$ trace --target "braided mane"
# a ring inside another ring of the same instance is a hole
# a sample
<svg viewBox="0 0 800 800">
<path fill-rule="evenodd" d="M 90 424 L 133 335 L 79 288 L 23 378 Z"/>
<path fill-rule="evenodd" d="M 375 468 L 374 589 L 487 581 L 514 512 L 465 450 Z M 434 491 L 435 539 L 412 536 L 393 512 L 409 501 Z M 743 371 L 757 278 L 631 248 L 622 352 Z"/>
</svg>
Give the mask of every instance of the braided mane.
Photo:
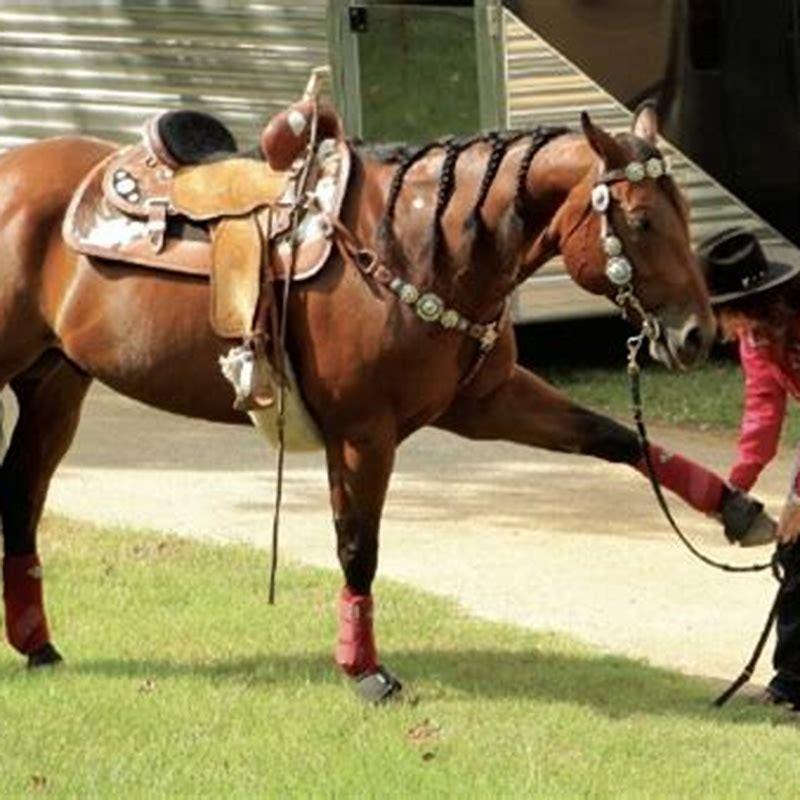
<svg viewBox="0 0 800 800">
<path fill-rule="evenodd" d="M 518 141 L 530 136 L 530 141 L 519 167 L 514 205 L 515 210 L 519 215 L 524 210 L 525 182 L 529 168 L 537 152 L 551 140 L 570 131 L 565 127 L 539 127 L 529 130 L 521 131 L 497 131 L 460 138 L 448 137 L 417 147 L 410 147 L 402 144 L 367 147 L 360 145 L 359 149 L 375 159 L 388 164 L 398 164 L 390 185 L 385 211 L 379 226 L 378 239 L 386 245 L 394 240 L 393 228 L 397 203 L 409 170 L 433 151 L 439 149 L 444 149 L 444 157 L 440 170 L 436 205 L 433 218 L 433 258 L 438 254 L 442 240 L 441 221 L 456 188 L 455 172 L 459 156 L 477 143 L 491 143 L 491 148 L 474 206 L 467 219 L 467 228 L 478 229 L 483 225 L 482 209 L 508 149 Z"/>
</svg>

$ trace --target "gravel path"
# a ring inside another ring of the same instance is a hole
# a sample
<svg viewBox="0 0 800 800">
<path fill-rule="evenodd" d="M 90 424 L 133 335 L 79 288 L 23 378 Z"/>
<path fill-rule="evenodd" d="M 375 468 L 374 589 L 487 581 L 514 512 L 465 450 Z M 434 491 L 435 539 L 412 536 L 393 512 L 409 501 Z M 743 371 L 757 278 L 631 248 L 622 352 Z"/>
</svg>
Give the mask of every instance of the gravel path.
<svg viewBox="0 0 800 800">
<path fill-rule="evenodd" d="M 500 443 L 471 443 L 437 431 L 422 431 L 401 448 L 383 522 L 380 574 L 458 599 L 470 611 L 487 618 L 517 623 L 539 630 L 561 630 L 605 649 L 707 676 L 730 677 L 740 669 L 759 632 L 773 591 L 771 578 L 720 574 L 695 562 L 672 538 L 644 480 L 627 468 Z M 249 541 L 266 547 L 271 523 L 274 455 L 252 431 L 187 420 L 160 413 L 96 387 L 90 395 L 76 443 L 53 482 L 48 508 L 80 519 L 155 528 L 204 539 Z M 303 563 L 336 567 L 323 457 L 316 454 L 288 457 L 281 553 Z M 706 434 L 656 429 L 652 438 L 724 472 L 732 455 L 733 441 Z M 769 556 L 768 549 L 742 552 L 727 546 L 717 525 L 674 502 L 678 518 L 711 555 L 742 561 Z M 784 452 L 758 486 L 773 513 L 779 509 L 792 455 Z M 770 669 L 766 658 L 757 677 L 763 680 Z"/>
</svg>

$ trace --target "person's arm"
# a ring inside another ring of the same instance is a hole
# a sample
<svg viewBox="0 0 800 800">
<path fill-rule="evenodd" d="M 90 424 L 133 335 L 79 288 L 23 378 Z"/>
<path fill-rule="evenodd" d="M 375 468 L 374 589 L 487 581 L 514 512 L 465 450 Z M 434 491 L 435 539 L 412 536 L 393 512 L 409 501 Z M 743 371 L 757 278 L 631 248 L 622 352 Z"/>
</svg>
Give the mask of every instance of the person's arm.
<svg viewBox="0 0 800 800">
<path fill-rule="evenodd" d="M 779 379 L 779 373 L 767 349 L 743 340 L 740 346 L 741 363 L 745 376 L 745 397 L 737 448 L 737 457 L 729 475 L 729 482 L 737 488 L 748 491 L 752 488 L 763 469 L 776 455 L 786 408 L 786 391 Z"/>
</svg>

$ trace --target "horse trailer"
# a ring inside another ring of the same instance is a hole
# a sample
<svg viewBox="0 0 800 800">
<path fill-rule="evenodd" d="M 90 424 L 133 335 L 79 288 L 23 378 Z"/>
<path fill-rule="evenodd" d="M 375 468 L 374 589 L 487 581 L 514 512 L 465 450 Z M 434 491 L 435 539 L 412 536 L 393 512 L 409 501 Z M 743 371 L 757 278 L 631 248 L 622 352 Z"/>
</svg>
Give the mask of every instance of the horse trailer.
<svg viewBox="0 0 800 800">
<path fill-rule="evenodd" d="M 503 0 L 272 0 L 268 2 L 199 0 L 11 0 L 0 5 L 0 149 L 45 136 L 79 131 L 126 142 L 137 137 L 143 120 L 158 109 L 188 106 L 213 111 L 229 124 L 244 144 L 254 141 L 264 120 L 298 96 L 313 65 L 333 64 L 333 95 L 351 133 L 367 140 L 421 141 L 452 133 L 541 124 L 576 124 L 581 109 L 612 131 L 627 128 L 634 107 L 644 98 L 657 101 L 664 123 L 665 149 L 692 204 L 692 233 L 697 239 L 733 223 L 757 229 L 764 238 L 800 243 L 800 118 L 800 0 L 775 0 L 766 6 L 738 0 Z M 518 321 L 614 313 L 608 302 L 577 290 L 556 259 L 517 291 L 513 310 Z"/>
</svg>

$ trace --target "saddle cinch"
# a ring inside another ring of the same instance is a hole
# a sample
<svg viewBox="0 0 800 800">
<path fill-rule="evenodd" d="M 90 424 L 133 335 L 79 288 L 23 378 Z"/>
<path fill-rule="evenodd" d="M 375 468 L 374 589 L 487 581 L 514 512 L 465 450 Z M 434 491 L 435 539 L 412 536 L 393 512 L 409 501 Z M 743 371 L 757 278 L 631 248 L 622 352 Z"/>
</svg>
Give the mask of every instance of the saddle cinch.
<svg viewBox="0 0 800 800">
<path fill-rule="evenodd" d="M 339 216 L 347 187 L 351 159 L 340 120 L 331 109 L 320 106 L 316 120 L 317 142 L 308 165 L 302 160 L 313 125 L 314 101 L 306 98 L 275 117 L 264 130 L 259 148 L 239 153 L 233 134 L 218 119 L 205 113 L 185 110 L 163 112 L 148 121 L 141 142 L 114 152 L 87 175 L 74 196 L 65 217 L 63 231 L 66 243 L 79 253 L 123 264 L 210 279 L 210 319 L 213 330 L 221 337 L 252 343 L 267 337 L 273 283 L 291 277 L 292 281 L 305 281 L 321 271 L 332 250 L 330 218 Z M 264 371 L 257 358 L 242 361 L 243 349 L 238 348 L 239 361 L 221 365 L 237 391 L 236 405 L 245 410 L 270 405 L 274 398 L 269 396 L 274 380 L 267 379 L 260 387 L 242 390 L 241 370 Z M 312 202 L 300 198 L 302 177 L 306 195 Z"/>
</svg>

